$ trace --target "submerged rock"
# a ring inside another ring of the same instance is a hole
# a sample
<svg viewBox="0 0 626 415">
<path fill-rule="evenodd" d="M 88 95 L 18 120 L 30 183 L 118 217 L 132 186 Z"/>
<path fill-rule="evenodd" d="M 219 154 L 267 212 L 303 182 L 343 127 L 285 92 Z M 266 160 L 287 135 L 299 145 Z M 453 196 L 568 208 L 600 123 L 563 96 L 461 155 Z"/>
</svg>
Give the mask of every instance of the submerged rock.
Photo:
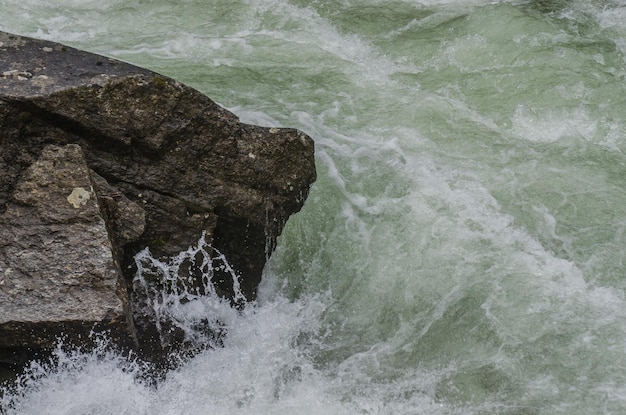
<svg viewBox="0 0 626 415">
<path fill-rule="evenodd" d="M 112 59 L 77 50 L 55 43 L 0 33 L 0 302 L 0 349 L 27 347 L 48 347 L 52 333 L 88 332 L 94 324 L 101 328 L 112 328 L 133 338 L 133 313 L 127 313 L 130 282 L 136 271 L 134 256 L 147 246 L 154 257 L 170 257 L 204 237 L 224 256 L 238 277 L 242 295 L 248 300 L 254 300 L 263 268 L 288 217 L 301 208 L 315 179 L 314 144 L 308 136 L 294 129 L 266 128 L 240 123 L 237 117 L 199 92 L 165 76 Z M 212 282 L 221 296 L 234 299 L 232 273 L 214 270 Z M 152 339 L 143 326 L 150 324 L 138 318 L 137 335 L 140 349 Z M 71 301 L 74 292 L 84 295 Z M 40 336 L 44 329 L 50 336 Z"/>
</svg>

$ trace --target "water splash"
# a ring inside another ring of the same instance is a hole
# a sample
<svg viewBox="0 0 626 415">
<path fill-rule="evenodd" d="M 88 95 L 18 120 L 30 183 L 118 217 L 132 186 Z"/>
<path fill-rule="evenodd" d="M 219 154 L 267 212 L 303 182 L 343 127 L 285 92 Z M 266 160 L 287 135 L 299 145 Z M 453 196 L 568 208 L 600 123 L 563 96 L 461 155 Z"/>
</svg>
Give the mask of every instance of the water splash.
<svg viewBox="0 0 626 415">
<path fill-rule="evenodd" d="M 150 370 L 149 365 L 134 356 L 120 353 L 104 335 L 92 335 L 96 346 L 89 350 L 66 346 L 61 339 L 49 359 L 33 361 L 12 385 L 0 386 L 0 415 L 23 415 L 38 414 L 56 415 L 89 414 L 96 415 L 128 413 L 128 408 L 133 408 L 134 413 L 146 413 L 153 390 L 143 380 L 143 375 Z"/>
<path fill-rule="evenodd" d="M 225 332 L 227 324 L 237 318 L 238 311 L 233 305 L 243 306 L 245 298 L 240 288 L 238 276 L 223 254 L 208 243 L 204 232 L 197 243 L 173 257 L 162 259 L 154 258 L 147 247 L 135 256 L 136 272 L 133 282 L 133 305 L 135 318 L 140 322 L 150 321 L 154 324 L 159 335 L 161 347 L 166 348 L 178 347 L 181 343 L 191 349 L 201 349 L 214 346 Z M 226 299 L 215 284 L 214 278 L 217 271 L 231 276 L 233 299 Z"/>
</svg>

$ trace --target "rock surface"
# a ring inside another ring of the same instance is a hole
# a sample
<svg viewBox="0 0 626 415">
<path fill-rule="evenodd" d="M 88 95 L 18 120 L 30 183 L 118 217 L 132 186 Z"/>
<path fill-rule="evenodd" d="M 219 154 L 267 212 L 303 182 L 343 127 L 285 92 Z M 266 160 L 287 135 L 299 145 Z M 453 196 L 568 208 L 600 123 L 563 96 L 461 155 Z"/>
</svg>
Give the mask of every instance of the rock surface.
<svg viewBox="0 0 626 415">
<path fill-rule="evenodd" d="M 79 146 L 70 144 L 61 147 L 52 145 L 45 147 L 38 158 L 20 177 L 0 219 L 0 335 L 0 360 L 10 362 L 16 358 L 11 355 L 26 345 L 32 350 L 50 347 L 61 333 L 71 340 L 77 335 L 86 335 L 93 328 L 110 331 L 117 340 L 128 343 L 133 337 L 133 323 L 128 319 L 128 298 L 125 285 L 112 254 L 112 248 L 93 188 L 88 169 Z"/>
<path fill-rule="evenodd" d="M 93 322 L 132 333 L 132 315 L 122 316 L 135 270 L 134 255 L 147 246 L 156 257 L 171 256 L 193 244 L 204 234 L 225 257 L 237 274 L 245 299 L 254 300 L 263 268 L 288 217 L 302 207 L 315 176 L 313 141 L 295 129 L 264 128 L 240 123 L 237 117 L 199 92 L 166 77 L 141 68 L 51 42 L 0 33 L 0 281 L 0 348 L 12 348 L 18 337 L 1 332 L 29 320 L 33 325 L 64 321 L 63 331 L 73 322 L 82 327 Z M 223 297 L 233 298 L 232 274 L 215 271 L 212 282 Z M 68 300 L 73 289 L 81 292 L 82 309 Z M 22 345 L 39 340 L 25 336 Z M 142 340 L 140 321 L 137 330 L 140 344 Z M 92 288 L 82 290 L 81 283 Z"/>
</svg>

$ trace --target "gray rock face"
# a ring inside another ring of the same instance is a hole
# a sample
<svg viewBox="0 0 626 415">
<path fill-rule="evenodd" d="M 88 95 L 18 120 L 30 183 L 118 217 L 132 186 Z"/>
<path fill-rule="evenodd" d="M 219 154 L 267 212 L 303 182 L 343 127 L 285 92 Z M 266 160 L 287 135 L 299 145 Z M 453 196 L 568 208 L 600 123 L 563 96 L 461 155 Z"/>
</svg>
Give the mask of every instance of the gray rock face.
<svg viewBox="0 0 626 415">
<path fill-rule="evenodd" d="M 5 323 L 9 316 L 25 321 L 32 320 L 44 320 L 57 321 L 86 319 L 95 321 L 124 316 L 121 300 L 116 294 L 116 285 L 119 273 L 112 254 L 112 248 L 80 147 L 70 144 L 62 147 L 51 145 L 44 148 L 38 160 L 26 170 L 16 185 L 13 194 L 13 198 L 0 218 L 3 232 L 0 236 L 0 267 L 4 271 L 0 284 L 0 322 Z M 0 344 L 12 341 L 7 336 L 0 336 Z"/>
<path fill-rule="evenodd" d="M 23 172 L 16 184 L 10 200 L 0 218 L 0 335 L 0 359 L 11 363 L 13 351 L 27 345 L 31 350 L 48 348 L 54 345 L 57 336 L 64 334 L 69 341 L 77 341 L 76 336 L 86 336 L 92 328 L 109 331 L 119 342 L 128 343 L 133 339 L 134 331 L 128 308 L 128 297 L 125 284 L 112 253 L 112 247 L 94 190 L 92 181 L 80 147 L 73 144 L 61 146 L 49 145 L 43 148 L 38 159 Z"/>
<path fill-rule="evenodd" d="M 169 257 L 193 244 L 203 235 L 224 255 L 237 274 L 243 295 L 253 301 L 263 268 L 288 217 L 301 208 L 315 179 L 313 140 L 298 130 L 257 127 L 240 123 L 237 117 L 195 90 L 148 70 L 50 42 L 0 33 L 0 282 L 0 329 L 26 321 L 52 321 L 99 322 L 108 327 L 124 321 L 126 333 L 133 333 L 132 316 L 123 312 L 129 295 L 126 289 L 135 273 L 134 254 L 148 246 L 155 257 Z M 215 271 L 212 281 L 221 296 L 233 298 L 231 274 Z M 70 302 L 71 292 L 87 280 L 89 289 L 76 289 L 87 294 L 75 302 Z M 147 341 L 141 334 L 143 321 L 137 321 L 138 342 Z M 11 347 L 0 330 L 0 348 Z"/>
</svg>

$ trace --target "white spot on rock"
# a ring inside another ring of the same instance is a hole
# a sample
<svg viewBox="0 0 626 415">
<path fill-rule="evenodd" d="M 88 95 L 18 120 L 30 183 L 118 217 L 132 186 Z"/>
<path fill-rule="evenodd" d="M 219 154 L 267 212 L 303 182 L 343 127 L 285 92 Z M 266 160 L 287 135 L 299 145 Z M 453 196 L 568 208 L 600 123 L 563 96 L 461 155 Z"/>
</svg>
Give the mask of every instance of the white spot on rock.
<svg viewBox="0 0 626 415">
<path fill-rule="evenodd" d="M 81 187 L 76 187 L 67 198 L 68 202 L 73 205 L 74 208 L 79 208 L 86 204 L 91 197 L 91 193 L 83 188 Z"/>
<path fill-rule="evenodd" d="M 30 72 L 15 70 L 8 70 L 10 71 L 6 71 L 2 72 L 1 76 L 5 78 L 16 78 L 19 80 L 26 80 L 30 78 L 32 78 L 32 74 Z"/>
</svg>

